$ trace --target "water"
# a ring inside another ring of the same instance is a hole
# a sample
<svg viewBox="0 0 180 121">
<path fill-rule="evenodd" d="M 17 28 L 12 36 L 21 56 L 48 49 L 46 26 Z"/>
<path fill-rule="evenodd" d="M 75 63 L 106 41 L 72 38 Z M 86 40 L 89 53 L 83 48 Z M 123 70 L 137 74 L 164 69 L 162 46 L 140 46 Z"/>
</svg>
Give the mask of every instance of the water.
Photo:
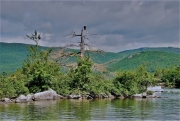
<svg viewBox="0 0 180 121">
<path fill-rule="evenodd" d="M 162 98 L 142 99 L 119 99 L 113 100 L 107 99 L 99 100 L 101 99 L 93 100 L 68 100 L 62 99 L 64 100 L 44 101 L 40 101 L 28 103 L 14 104 L 6 104 L 0 105 L 0 120 L 7 120 L 11 121 L 18 120 L 180 120 L 180 90 L 174 90 L 165 90 L 168 92 L 162 92 L 161 95 Z"/>
</svg>

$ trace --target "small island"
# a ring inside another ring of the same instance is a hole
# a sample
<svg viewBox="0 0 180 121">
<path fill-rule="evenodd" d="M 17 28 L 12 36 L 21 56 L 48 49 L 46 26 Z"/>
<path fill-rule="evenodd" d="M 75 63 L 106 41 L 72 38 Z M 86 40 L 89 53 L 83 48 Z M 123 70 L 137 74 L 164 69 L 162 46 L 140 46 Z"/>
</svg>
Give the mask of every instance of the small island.
<svg viewBox="0 0 180 121">
<path fill-rule="evenodd" d="M 32 36 L 27 35 L 27 37 L 36 42 L 35 46 L 32 45 L 27 48 L 29 52 L 26 59 L 23 63 L 21 68 L 17 69 L 14 73 L 8 73 L 4 72 L 0 74 L 0 95 L 1 103 L 6 102 L 17 102 L 15 103 L 41 100 L 64 99 L 79 99 L 114 98 L 112 99 L 140 97 L 142 98 L 147 97 L 158 97 L 153 95 L 153 91 L 148 89 L 148 87 L 159 86 L 173 87 L 180 88 L 180 65 L 176 67 L 172 66 L 168 68 L 160 69 L 157 70 L 153 73 L 147 71 L 147 64 L 141 64 L 138 69 L 132 70 L 122 71 L 118 71 L 111 73 L 105 66 L 115 60 L 111 60 L 104 64 L 98 64 L 93 62 L 91 58 L 90 54 L 85 52 L 85 44 L 83 40 L 83 30 L 87 28 L 84 27 L 80 35 L 73 33 L 73 36 L 81 36 L 81 41 L 79 45 L 80 49 L 80 53 L 75 51 L 77 50 L 65 51 L 64 47 L 54 51 L 52 47 L 45 50 L 39 49 L 38 41 L 42 38 L 41 37 L 36 30 Z M 67 64 L 64 60 L 73 56 L 75 63 L 71 64 Z M 136 55 L 141 54 L 139 53 L 132 55 L 126 58 L 131 58 Z M 67 70 L 62 72 L 62 69 Z"/>
</svg>

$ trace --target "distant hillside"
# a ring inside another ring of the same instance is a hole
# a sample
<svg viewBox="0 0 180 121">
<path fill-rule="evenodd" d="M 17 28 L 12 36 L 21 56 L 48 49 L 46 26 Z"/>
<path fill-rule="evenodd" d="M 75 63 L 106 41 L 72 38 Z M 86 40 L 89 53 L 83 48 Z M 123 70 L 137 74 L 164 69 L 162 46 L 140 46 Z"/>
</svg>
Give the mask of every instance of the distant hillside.
<svg viewBox="0 0 180 121">
<path fill-rule="evenodd" d="M 26 47 L 30 45 L 26 44 L 18 43 L 6 43 L 0 42 L 0 72 L 6 71 L 10 72 L 14 72 L 14 71 L 22 66 L 22 62 L 27 58 L 28 51 L 27 51 Z M 118 53 L 108 52 L 104 52 L 100 54 L 91 52 L 89 53 L 91 56 L 93 61 L 97 63 L 103 63 L 107 62 L 111 60 L 117 59 L 118 60 L 116 64 L 111 64 L 112 66 L 112 70 L 114 71 L 118 69 L 119 69 L 119 67 L 117 63 L 121 62 L 121 63 L 124 62 L 129 55 L 132 55 L 141 52 L 151 51 L 168 52 L 168 54 L 180 54 L 180 48 L 165 47 L 163 48 L 143 48 L 131 50 L 123 51 Z M 131 68 L 129 67 L 125 67 L 128 65 L 124 65 L 124 67 L 120 67 L 125 69 Z M 49 47 L 38 47 L 41 49 L 46 49 Z M 69 60 L 75 60 L 73 58 Z M 117 68 L 116 66 L 113 66 L 117 64 Z M 70 51 L 75 51 L 73 50 L 72 50 Z M 134 68 L 133 65 L 132 68 Z M 120 61 L 122 60 L 122 62 Z M 136 61 L 135 59 L 134 61 Z M 55 49 L 56 51 L 56 48 Z"/>
<path fill-rule="evenodd" d="M 146 51 L 142 52 L 138 52 L 134 54 L 130 55 L 119 61 L 111 65 L 109 68 L 112 71 L 122 70 L 122 71 L 126 70 L 130 70 L 130 69 L 134 70 L 135 69 L 140 65 L 144 63 L 146 64 L 148 71 L 153 72 L 158 68 L 164 68 L 168 67 L 172 65 L 176 66 L 180 64 L 180 54 L 175 54 L 167 52 L 153 51 Z"/>
<path fill-rule="evenodd" d="M 129 56 L 127 55 L 131 55 L 139 52 L 154 51 L 166 52 L 176 54 L 180 54 L 180 48 L 168 47 L 161 47 L 151 48 L 145 47 L 143 48 L 136 49 L 130 50 L 129 50 L 118 52 L 119 56 L 123 58 Z"/>
<path fill-rule="evenodd" d="M 1 72 L 5 71 L 12 72 L 21 67 L 22 66 L 22 62 L 27 58 L 27 55 L 28 51 L 26 47 L 30 45 L 26 44 L 18 43 L 4 43 L 0 42 L 0 72 Z M 47 49 L 47 47 L 40 47 L 40 49 Z"/>
<path fill-rule="evenodd" d="M 29 44 L 15 43 L 6 43 L 0 42 L 0 51 L 1 55 L 0 56 L 0 72 L 6 71 L 11 72 L 12 72 L 21 67 L 22 66 L 22 62 L 27 58 L 28 50 L 27 51 L 27 46 L 31 46 Z M 98 53 L 94 53 L 90 52 L 89 54 L 92 56 L 92 60 L 96 62 L 97 63 L 103 63 L 109 61 L 113 59 L 115 59 L 119 58 L 118 53 L 108 52 L 104 52 L 100 54 Z M 40 46 L 39 48 L 43 50 L 48 49 L 48 47 L 44 47 Z M 73 58 L 69 59 L 72 60 L 76 60 Z M 54 51 L 56 51 L 56 48 L 54 48 Z M 70 51 L 74 51 L 76 50 L 72 50 Z"/>
</svg>

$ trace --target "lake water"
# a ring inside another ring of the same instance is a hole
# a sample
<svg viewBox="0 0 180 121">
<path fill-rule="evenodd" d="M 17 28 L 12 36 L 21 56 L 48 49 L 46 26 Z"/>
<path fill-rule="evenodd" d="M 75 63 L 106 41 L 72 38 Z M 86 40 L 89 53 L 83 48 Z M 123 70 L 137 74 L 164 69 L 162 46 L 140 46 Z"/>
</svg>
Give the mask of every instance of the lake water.
<svg viewBox="0 0 180 121">
<path fill-rule="evenodd" d="M 142 99 L 120 99 L 112 100 L 108 99 L 86 100 L 68 100 L 64 99 L 62 100 L 44 101 L 40 101 L 28 103 L 14 104 L 15 103 L 10 104 L 6 104 L 0 105 L 0 120 L 10 121 L 17 120 L 180 120 L 180 90 L 175 89 L 167 90 L 165 90 L 169 92 L 163 92 L 160 94 L 162 98 Z"/>
</svg>

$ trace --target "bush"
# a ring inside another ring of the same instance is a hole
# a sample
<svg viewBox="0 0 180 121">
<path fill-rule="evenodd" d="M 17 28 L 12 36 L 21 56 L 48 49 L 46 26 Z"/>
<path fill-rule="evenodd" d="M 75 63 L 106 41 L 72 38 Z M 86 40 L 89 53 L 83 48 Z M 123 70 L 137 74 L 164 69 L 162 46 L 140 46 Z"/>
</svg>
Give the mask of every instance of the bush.
<svg viewBox="0 0 180 121">
<path fill-rule="evenodd" d="M 174 87 L 180 88 L 180 69 L 179 68 L 180 66 L 176 67 L 178 68 L 170 68 L 162 77 L 162 81 L 166 83 L 166 86 L 171 87 L 176 86 Z"/>
<path fill-rule="evenodd" d="M 114 89 L 114 93 L 117 95 L 123 95 L 127 97 L 128 97 L 134 94 L 145 92 L 147 89 L 148 85 L 152 84 L 156 84 L 157 79 L 154 78 L 153 75 L 148 72 L 147 73 L 146 66 L 144 65 L 140 65 L 140 67 L 135 71 L 130 71 L 120 72 L 116 75 L 118 76 L 113 80 L 114 87 L 117 89 Z"/>
<path fill-rule="evenodd" d="M 25 83 L 26 77 L 22 74 L 20 70 L 17 70 L 14 74 L 10 74 L 4 73 L 0 74 L 0 90 L 1 88 L 0 94 L 0 98 L 7 97 L 11 98 L 12 97 L 16 97 L 20 95 L 21 94 L 27 94 L 29 91 L 27 87 L 25 87 Z"/>
<path fill-rule="evenodd" d="M 70 81 L 70 85 L 71 89 L 76 89 L 80 91 L 87 91 L 88 89 L 88 85 L 89 87 L 90 80 L 92 77 L 92 73 L 91 68 L 93 63 L 92 62 L 90 59 L 89 55 L 88 57 L 84 57 L 84 59 L 80 59 L 79 57 L 76 58 L 77 62 L 77 68 L 73 69 L 70 70 L 68 74 L 68 75 L 71 79 L 73 81 Z"/>
</svg>

